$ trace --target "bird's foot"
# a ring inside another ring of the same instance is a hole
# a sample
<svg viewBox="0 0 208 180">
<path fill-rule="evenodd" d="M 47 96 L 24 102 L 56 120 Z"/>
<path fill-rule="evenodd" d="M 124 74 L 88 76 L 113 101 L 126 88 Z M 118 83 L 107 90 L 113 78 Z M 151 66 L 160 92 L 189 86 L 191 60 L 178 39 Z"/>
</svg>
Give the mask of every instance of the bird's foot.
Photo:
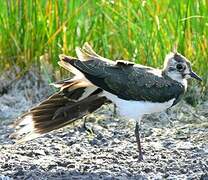
<svg viewBox="0 0 208 180">
<path fill-rule="evenodd" d="M 136 161 L 141 162 L 145 161 L 144 160 L 144 158 L 143 154 L 139 154 L 137 155 L 136 155 L 133 157 Z"/>
<path fill-rule="evenodd" d="M 143 155 L 144 154 L 139 154 L 138 157 L 138 161 L 140 162 L 144 160 Z"/>
</svg>

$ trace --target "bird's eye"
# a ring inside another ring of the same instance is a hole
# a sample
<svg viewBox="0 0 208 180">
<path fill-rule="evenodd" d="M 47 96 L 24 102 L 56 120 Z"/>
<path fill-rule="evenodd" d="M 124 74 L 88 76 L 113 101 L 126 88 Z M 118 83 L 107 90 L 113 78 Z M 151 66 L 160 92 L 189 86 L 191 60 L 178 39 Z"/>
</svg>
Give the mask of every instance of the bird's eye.
<svg viewBox="0 0 208 180">
<path fill-rule="evenodd" d="M 176 66 L 177 70 L 181 71 L 185 69 L 185 66 L 181 64 L 177 64 Z"/>
</svg>

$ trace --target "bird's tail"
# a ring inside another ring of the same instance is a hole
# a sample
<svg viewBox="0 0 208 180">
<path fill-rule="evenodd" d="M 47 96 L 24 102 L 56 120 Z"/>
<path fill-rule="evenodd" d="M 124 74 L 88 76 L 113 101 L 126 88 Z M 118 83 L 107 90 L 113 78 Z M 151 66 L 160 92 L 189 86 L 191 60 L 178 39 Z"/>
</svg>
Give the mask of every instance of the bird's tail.
<svg viewBox="0 0 208 180">
<path fill-rule="evenodd" d="M 16 139 L 16 143 L 21 143 L 38 137 L 43 134 L 47 133 L 53 130 L 61 128 L 90 113 L 94 111 L 104 104 L 108 100 L 104 97 L 100 96 L 102 90 L 97 87 L 93 86 L 90 82 L 88 82 L 80 72 L 73 67 L 66 64 L 61 60 L 59 64 L 70 71 L 76 75 L 73 79 L 68 79 L 52 84 L 56 87 L 60 88 L 60 91 L 54 94 L 44 101 L 21 116 L 15 121 L 14 126 L 16 130 L 10 137 Z M 87 60 L 86 58 L 82 60 Z"/>
<path fill-rule="evenodd" d="M 14 126 L 16 130 L 10 137 L 15 138 L 18 143 L 24 142 L 38 137 L 43 134 L 47 133 L 53 130 L 61 128 L 86 115 L 96 110 L 106 102 L 106 97 L 100 97 L 99 94 L 102 91 L 98 88 L 86 86 L 88 87 L 79 86 L 79 83 L 75 84 L 72 83 L 69 87 L 65 88 L 64 90 L 54 94 L 46 100 L 42 102 L 37 106 L 31 109 L 20 117 L 15 121 Z"/>
</svg>

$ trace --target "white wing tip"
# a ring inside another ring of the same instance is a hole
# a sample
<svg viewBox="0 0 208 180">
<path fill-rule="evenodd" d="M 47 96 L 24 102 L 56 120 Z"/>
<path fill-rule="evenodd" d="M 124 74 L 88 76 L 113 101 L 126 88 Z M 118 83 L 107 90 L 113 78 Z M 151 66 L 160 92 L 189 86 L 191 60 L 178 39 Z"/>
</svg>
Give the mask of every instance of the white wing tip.
<svg viewBox="0 0 208 180">
<path fill-rule="evenodd" d="M 25 115 L 16 126 L 16 132 L 15 132 L 12 134 L 10 136 L 11 139 L 15 139 L 16 143 L 22 143 L 36 138 L 40 136 L 42 134 L 35 132 L 35 126 L 33 120 L 33 115 L 31 114 L 27 114 L 29 115 Z"/>
</svg>

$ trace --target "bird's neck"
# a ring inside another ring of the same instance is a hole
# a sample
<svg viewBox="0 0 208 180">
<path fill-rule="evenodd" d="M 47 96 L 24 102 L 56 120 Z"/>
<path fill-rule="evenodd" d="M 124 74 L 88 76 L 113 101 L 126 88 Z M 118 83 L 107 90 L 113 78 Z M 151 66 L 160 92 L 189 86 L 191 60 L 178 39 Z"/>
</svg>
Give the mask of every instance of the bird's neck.
<svg viewBox="0 0 208 180">
<path fill-rule="evenodd" d="M 185 89 L 186 92 L 187 86 L 187 81 L 184 77 L 183 79 L 182 76 L 176 74 L 170 73 L 165 72 L 167 71 L 162 71 L 162 75 L 164 78 L 168 78 L 177 82 L 183 85 Z"/>
</svg>

